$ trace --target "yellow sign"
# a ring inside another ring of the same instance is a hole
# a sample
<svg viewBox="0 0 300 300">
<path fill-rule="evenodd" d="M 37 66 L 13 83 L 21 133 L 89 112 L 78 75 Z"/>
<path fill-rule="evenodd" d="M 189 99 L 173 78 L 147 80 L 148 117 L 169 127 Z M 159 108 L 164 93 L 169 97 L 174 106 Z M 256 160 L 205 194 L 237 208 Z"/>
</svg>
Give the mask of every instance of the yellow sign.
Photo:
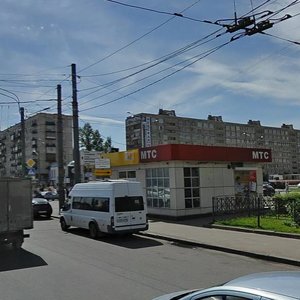
<svg viewBox="0 0 300 300">
<path fill-rule="evenodd" d="M 139 153 L 137 149 L 135 149 L 133 150 L 125 151 L 121 152 L 109 153 L 105 153 L 101 155 L 101 158 L 109 158 L 111 167 L 121 166 L 132 165 L 137 165 L 139 162 Z"/>
<path fill-rule="evenodd" d="M 27 163 L 27 165 L 31 168 L 36 164 L 34 160 L 32 159 L 28 159 L 26 163 Z"/>
<path fill-rule="evenodd" d="M 110 169 L 95 169 L 94 174 L 96 176 L 111 176 L 112 174 L 112 170 Z"/>
</svg>

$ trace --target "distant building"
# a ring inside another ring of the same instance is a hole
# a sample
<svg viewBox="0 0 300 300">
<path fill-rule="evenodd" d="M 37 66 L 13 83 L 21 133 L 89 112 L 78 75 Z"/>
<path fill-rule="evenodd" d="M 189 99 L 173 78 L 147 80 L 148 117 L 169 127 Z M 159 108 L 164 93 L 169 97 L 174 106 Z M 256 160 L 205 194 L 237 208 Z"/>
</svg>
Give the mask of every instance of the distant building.
<svg viewBox="0 0 300 300">
<path fill-rule="evenodd" d="M 293 129 L 293 125 L 283 124 L 280 128 L 274 127 L 262 126 L 260 121 L 249 120 L 247 124 L 224 122 L 221 116 L 213 116 L 209 115 L 207 120 L 180 117 L 176 116 L 175 111 L 171 111 L 159 110 L 158 114 L 141 113 L 126 118 L 126 138 L 127 150 L 169 144 L 179 144 L 198 145 L 255 148 L 267 148 L 272 150 L 272 162 L 264 165 L 263 170 L 265 176 L 273 174 L 296 173 L 300 173 L 300 130 Z"/>
<path fill-rule="evenodd" d="M 42 183 L 49 184 L 49 172 L 51 164 L 57 162 L 57 114 L 39 113 L 25 120 L 25 142 L 26 146 L 25 151 L 27 174 L 37 179 Z M 0 132 L 0 176 L 19 176 L 22 172 L 22 159 L 21 136 L 21 124 L 19 123 Z M 63 156 L 64 164 L 66 165 L 73 160 L 72 133 L 72 116 L 63 115 L 63 141 L 64 139 Z"/>
</svg>

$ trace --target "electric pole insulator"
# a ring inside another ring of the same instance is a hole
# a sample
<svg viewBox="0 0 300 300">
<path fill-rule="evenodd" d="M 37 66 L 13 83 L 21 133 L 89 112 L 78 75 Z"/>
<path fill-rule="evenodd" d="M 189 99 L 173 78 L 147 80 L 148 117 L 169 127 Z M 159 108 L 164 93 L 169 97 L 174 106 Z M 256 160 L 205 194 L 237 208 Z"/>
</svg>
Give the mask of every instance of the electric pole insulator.
<svg viewBox="0 0 300 300">
<path fill-rule="evenodd" d="M 263 32 L 263 31 L 268 29 L 272 27 L 273 27 L 274 24 L 269 21 L 270 20 L 267 20 L 260 22 L 256 24 L 256 26 L 250 29 L 246 29 L 246 35 L 248 35 L 250 36 L 254 34 Z"/>
<path fill-rule="evenodd" d="M 246 27 L 254 24 L 254 19 L 251 19 L 251 17 L 247 17 L 240 19 L 236 24 L 232 25 L 225 25 L 226 29 L 227 27 L 227 32 L 233 33 L 234 32 L 242 29 L 246 29 Z"/>
</svg>

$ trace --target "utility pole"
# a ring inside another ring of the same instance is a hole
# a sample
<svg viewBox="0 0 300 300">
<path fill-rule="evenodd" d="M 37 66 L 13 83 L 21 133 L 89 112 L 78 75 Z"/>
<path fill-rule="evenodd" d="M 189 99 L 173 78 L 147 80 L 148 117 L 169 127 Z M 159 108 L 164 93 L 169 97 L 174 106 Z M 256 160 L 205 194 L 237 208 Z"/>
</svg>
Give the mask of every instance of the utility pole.
<svg viewBox="0 0 300 300">
<path fill-rule="evenodd" d="M 57 112 L 58 110 L 57 119 L 57 150 L 58 172 L 58 184 L 59 206 L 59 212 L 63 205 L 65 200 L 64 181 L 64 171 L 63 150 L 63 130 L 62 109 L 62 104 L 61 89 L 61 85 L 57 85 Z"/>
<path fill-rule="evenodd" d="M 79 134 L 78 115 L 78 111 L 77 90 L 77 85 L 76 64 L 72 64 L 71 66 L 72 72 L 72 96 L 73 102 L 72 100 L 73 121 L 73 134 L 74 146 L 73 150 L 74 168 L 74 183 L 80 183 L 81 181 L 81 170 L 80 161 L 79 140 Z"/>
<path fill-rule="evenodd" d="M 19 108 L 21 120 L 21 138 L 22 156 L 22 176 L 25 177 L 26 175 L 26 156 L 25 149 L 26 151 L 25 137 L 25 128 L 24 111 L 24 107 L 21 107 Z"/>
</svg>

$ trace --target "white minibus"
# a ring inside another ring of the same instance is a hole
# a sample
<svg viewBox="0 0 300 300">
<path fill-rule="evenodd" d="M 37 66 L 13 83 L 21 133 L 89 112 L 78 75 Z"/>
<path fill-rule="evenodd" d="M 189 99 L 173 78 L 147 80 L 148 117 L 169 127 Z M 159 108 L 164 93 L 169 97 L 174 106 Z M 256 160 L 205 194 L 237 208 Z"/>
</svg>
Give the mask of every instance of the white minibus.
<svg viewBox="0 0 300 300">
<path fill-rule="evenodd" d="M 69 202 L 63 207 L 60 222 L 62 230 L 66 231 L 71 226 L 88 229 L 92 238 L 96 238 L 105 234 L 134 233 L 148 229 L 148 222 L 147 218 L 146 205 L 141 186 L 139 182 L 124 180 L 103 180 L 76 184 L 69 194 Z"/>
</svg>

